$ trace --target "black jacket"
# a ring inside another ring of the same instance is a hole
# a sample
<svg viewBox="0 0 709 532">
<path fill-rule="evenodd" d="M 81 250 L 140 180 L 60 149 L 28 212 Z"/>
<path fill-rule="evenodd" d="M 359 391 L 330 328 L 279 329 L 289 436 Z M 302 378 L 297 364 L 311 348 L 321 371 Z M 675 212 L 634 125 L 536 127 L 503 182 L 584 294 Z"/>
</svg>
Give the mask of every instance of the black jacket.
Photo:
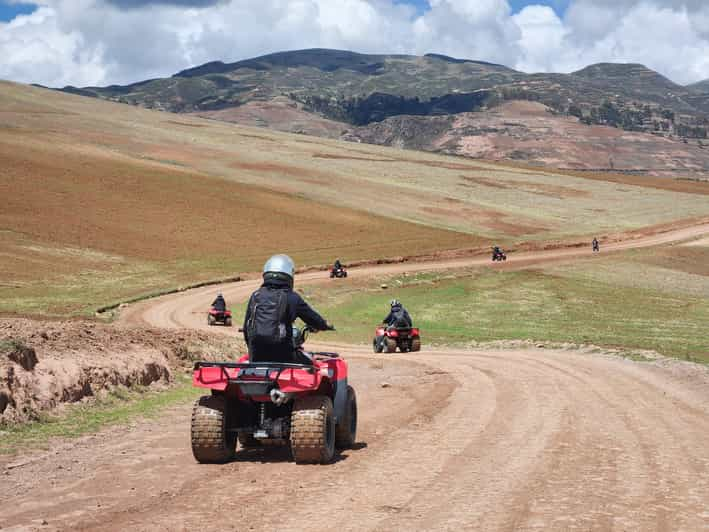
<svg viewBox="0 0 709 532">
<path fill-rule="evenodd" d="M 287 282 L 279 280 L 267 280 L 262 286 L 283 290 L 287 291 L 286 324 L 286 339 L 280 344 L 259 345 L 255 342 L 249 342 L 247 330 L 251 314 L 251 298 L 248 303 L 244 321 L 244 338 L 249 347 L 251 360 L 256 361 L 293 362 L 294 348 L 292 338 L 292 327 L 295 320 L 299 318 L 314 329 L 321 330 L 327 330 L 328 326 L 326 321 L 304 301 L 302 297 L 292 289 Z"/>
<path fill-rule="evenodd" d="M 217 297 L 212 304 L 213 308 L 218 311 L 223 312 L 226 310 L 226 304 L 225 299 L 221 296 L 217 296 Z"/>
<path fill-rule="evenodd" d="M 387 316 L 382 322 L 388 325 L 388 326 L 392 326 L 396 320 L 396 313 L 402 312 L 408 327 L 412 327 L 412 320 L 409 314 L 406 309 L 402 306 L 396 306 L 391 308 L 391 310 Z"/>
</svg>

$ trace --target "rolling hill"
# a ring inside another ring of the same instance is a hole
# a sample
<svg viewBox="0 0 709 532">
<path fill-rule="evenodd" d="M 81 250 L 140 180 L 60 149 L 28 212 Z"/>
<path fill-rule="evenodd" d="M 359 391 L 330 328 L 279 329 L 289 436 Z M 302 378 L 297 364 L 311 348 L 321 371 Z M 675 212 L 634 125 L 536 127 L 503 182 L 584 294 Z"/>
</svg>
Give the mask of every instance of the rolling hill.
<svg viewBox="0 0 709 532">
<path fill-rule="evenodd" d="M 641 65 L 631 64 L 597 64 L 570 74 L 527 74 L 499 65 L 477 61 L 456 59 L 436 54 L 422 56 L 392 55 L 368 55 L 336 50 L 314 49 L 278 53 L 228 64 L 217 61 L 179 72 L 170 78 L 150 80 L 124 86 L 74 88 L 66 86 L 66 91 L 177 112 L 212 111 L 283 96 L 312 107 L 329 117 L 357 125 L 362 125 L 400 114 L 434 115 L 470 111 L 506 99 L 531 99 L 556 107 L 573 103 L 582 107 L 600 106 L 607 99 L 662 106 L 679 113 L 699 114 L 709 113 L 709 100 L 694 99 L 694 92 Z"/>
<path fill-rule="evenodd" d="M 709 79 L 689 85 L 688 88 L 701 94 L 709 95 Z"/>
<path fill-rule="evenodd" d="M 498 165 L 443 156 L 258 129 L 190 116 L 159 112 L 12 83 L 0 83 L 0 198 L 0 312 L 52 315 L 85 314 L 109 303 L 184 284 L 257 270 L 264 257 L 278 250 L 293 254 L 300 265 L 324 264 L 338 256 L 346 262 L 486 247 L 492 241 L 507 243 L 574 238 L 633 229 L 709 215 L 709 186 L 702 183 L 618 175 L 572 175 Z"/>
<path fill-rule="evenodd" d="M 501 65 L 431 54 L 423 56 L 359 54 L 345 51 L 317 49 L 277 53 L 234 63 L 212 62 L 177 73 L 170 78 L 149 80 L 125 86 L 66 88 L 62 91 L 177 113 L 192 113 L 208 118 L 299 133 L 470 156 L 517 160 L 530 163 L 585 170 L 623 169 L 659 175 L 695 176 L 709 170 L 709 155 L 705 149 L 709 116 L 709 96 L 698 91 L 696 87 L 684 87 L 639 64 L 596 64 L 570 74 L 526 74 Z M 629 134 L 599 134 L 598 130 L 578 128 L 574 132 L 579 141 L 572 151 L 579 153 L 589 144 L 597 144 L 604 157 L 564 157 L 568 150 L 556 148 L 554 135 L 546 140 L 554 154 L 539 154 L 539 150 L 524 148 L 525 142 L 513 149 L 507 147 L 514 139 L 535 140 L 537 127 L 525 114 L 507 116 L 515 106 L 507 106 L 504 122 L 494 122 L 500 107 L 515 100 L 539 103 L 554 123 L 552 130 L 566 130 L 568 119 L 590 126 L 608 126 Z M 614 156 L 619 138 L 630 150 L 647 145 L 624 163 Z M 470 137 L 483 137 L 494 144 L 490 150 L 470 150 Z M 524 126 L 508 133 L 509 120 Z M 473 126 L 462 129 L 453 125 L 461 121 Z M 662 140 L 648 140 L 650 133 Z"/>
</svg>

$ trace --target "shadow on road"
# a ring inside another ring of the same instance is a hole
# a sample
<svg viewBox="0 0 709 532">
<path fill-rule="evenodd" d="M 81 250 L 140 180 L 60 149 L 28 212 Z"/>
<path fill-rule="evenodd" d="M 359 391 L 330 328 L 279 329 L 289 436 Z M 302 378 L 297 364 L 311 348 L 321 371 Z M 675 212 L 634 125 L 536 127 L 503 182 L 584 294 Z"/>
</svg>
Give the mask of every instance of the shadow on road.
<svg viewBox="0 0 709 532">
<path fill-rule="evenodd" d="M 293 460 L 290 450 L 286 447 L 263 447 L 257 448 L 239 449 L 235 457 L 231 462 L 245 462 L 272 463 L 292 462 Z M 336 453 L 332 463 L 336 463 L 347 459 L 350 452 L 366 449 L 369 445 L 365 442 L 357 442 L 350 448 Z"/>
</svg>

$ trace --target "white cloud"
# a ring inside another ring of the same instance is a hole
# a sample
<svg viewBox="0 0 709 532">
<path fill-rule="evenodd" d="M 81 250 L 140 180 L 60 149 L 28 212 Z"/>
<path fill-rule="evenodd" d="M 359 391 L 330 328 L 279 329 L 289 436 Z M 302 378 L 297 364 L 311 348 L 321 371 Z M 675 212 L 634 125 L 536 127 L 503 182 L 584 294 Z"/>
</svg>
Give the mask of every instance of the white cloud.
<svg viewBox="0 0 709 532">
<path fill-rule="evenodd" d="M 84 47 L 84 40 L 81 32 L 63 30 L 59 26 L 55 11 L 48 7 L 40 7 L 36 12 L 26 16 L 21 16 L 8 23 L 0 24 L 0 55 L 3 59 L 0 63 L 0 77 L 13 80 L 28 82 L 43 82 L 61 85 L 73 83 L 80 85 L 89 84 L 105 78 L 105 69 L 102 63 L 101 44 L 90 49 Z"/>
<path fill-rule="evenodd" d="M 312 47 L 329 47 L 381 53 L 437 53 L 501 63 L 527 71 L 572 71 L 600 61 L 642 62 L 681 83 L 709 78 L 709 4 L 703 0 L 573 0 L 563 20 L 550 7 L 530 6 L 513 15 L 507 0 L 430 0 L 431 10 L 419 15 L 413 7 L 382 0 L 41 0 L 42 6 L 37 12 L 0 25 L 0 77 L 55 86 L 123 83 L 172 74 L 176 71 L 212 60 L 232 61 L 276 51 Z"/>
<path fill-rule="evenodd" d="M 517 68 L 527 72 L 539 72 L 555 70 L 559 64 L 559 59 L 566 54 L 565 45 L 568 30 L 552 8 L 544 6 L 528 6 L 512 18 L 521 30 L 521 35 L 519 43 L 520 49 L 520 55 L 516 62 Z"/>
</svg>

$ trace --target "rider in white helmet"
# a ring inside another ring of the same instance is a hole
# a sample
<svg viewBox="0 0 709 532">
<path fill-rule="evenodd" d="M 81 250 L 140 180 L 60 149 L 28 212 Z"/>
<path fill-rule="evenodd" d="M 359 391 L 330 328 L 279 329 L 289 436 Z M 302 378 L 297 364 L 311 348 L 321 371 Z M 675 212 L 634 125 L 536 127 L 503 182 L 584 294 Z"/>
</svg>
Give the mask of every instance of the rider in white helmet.
<svg viewBox="0 0 709 532">
<path fill-rule="evenodd" d="M 266 262 L 263 269 L 263 284 L 250 298 L 244 321 L 244 336 L 247 343 L 252 361 L 292 362 L 294 355 L 292 335 L 293 323 L 298 317 L 315 330 L 329 330 L 333 327 L 305 302 L 293 289 L 295 265 L 292 259 L 286 255 L 275 255 Z"/>
<path fill-rule="evenodd" d="M 215 300 L 213 301 L 212 306 L 215 310 L 222 312 L 225 312 L 227 307 L 225 300 L 222 293 L 218 293 L 218 294 Z"/>
</svg>

